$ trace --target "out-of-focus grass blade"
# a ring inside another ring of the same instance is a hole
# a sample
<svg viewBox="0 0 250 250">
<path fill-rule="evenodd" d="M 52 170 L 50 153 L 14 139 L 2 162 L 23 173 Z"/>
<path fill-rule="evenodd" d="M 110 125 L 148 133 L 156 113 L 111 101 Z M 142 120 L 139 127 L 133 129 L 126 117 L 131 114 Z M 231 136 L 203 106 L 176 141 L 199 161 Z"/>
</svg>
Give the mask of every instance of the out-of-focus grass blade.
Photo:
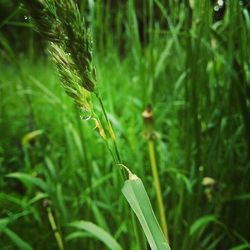
<svg viewBox="0 0 250 250">
<path fill-rule="evenodd" d="M 83 230 L 87 232 L 91 235 L 95 237 L 104 243 L 109 249 L 114 250 L 122 250 L 122 248 L 116 240 L 107 232 L 98 226 L 91 222 L 87 221 L 77 221 L 69 224 L 69 226 L 74 227 L 78 229 Z"/>
<path fill-rule="evenodd" d="M 0 193 L 0 204 L 3 204 L 7 202 L 10 203 L 17 205 L 21 207 L 25 207 L 23 206 L 27 205 L 25 201 L 24 200 L 17 197 L 13 195 L 9 194 Z"/>
<path fill-rule="evenodd" d="M 20 8 L 18 5 L 10 14 L 10 15 L 7 16 L 4 20 L 0 22 L 0 28 L 1 28 L 5 25 L 19 12 Z"/>
<path fill-rule="evenodd" d="M 33 248 L 25 241 L 19 237 L 16 233 L 11 230 L 7 228 L 6 227 L 3 231 L 11 240 L 19 249 L 24 250 L 32 250 Z"/>
<path fill-rule="evenodd" d="M 15 54 L 12 49 L 10 45 L 8 40 L 6 38 L 1 32 L 0 35 L 0 44 L 3 48 L 4 49 L 3 51 L 7 54 L 7 58 L 14 63 L 16 67 L 17 64 L 16 58 Z"/>
<path fill-rule="evenodd" d="M 122 192 L 126 198 L 137 217 L 140 223 L 147 238 L 149 244 L 152 250 L 170 250 L 170 248 L 163 233 L 161 229 L 154 213 L 148 196 L 144 186 L 140 178 L 135 175 L 130 175 L 130 179 L 126 181 L 122 189 Z"/>
<path fill-rule="evenodd" d="M 0 221 L 0 232 L 1 232 L 5 229 L 8 224 L 10 220 L 9 218 L 1 218 Z"/>
<path fill-rule="evenodd" d="M 233 232 L 234 234 L 242 243 L 237 244 L 239 245 L 234 246 L 228 250 L 241 250 L 250 249 L 250 244 L 249 240 L 245 238 L 240 234 L 236 231 Z"/>
<path fill-rule="evenodd" d="M 230 200 L 229 198 L 229 201 L 241 201 L 250 200 L 250 194 L 248 193 L 244 193 L 246 194 L 241 194 L 233 196 Z"/>
<path fill-rule="evenodd" d="M 74 232 L 68 235 L 65 239 L 67 241 L 69 241 L 81 238 L 89 237 L 89 233 L 84 232 L 80 232 L 76 231 L 78 232 Z"/>
<path fill-rule="evenodd" d="M 33 204 L 38 201 L 39 201 L 48 197 L 48 194 L 44 193 L 38 192 L 33 198 L 28 201 L 29 205 Z"/>
<path fill-rule="evenodd" d="M 104 230 L 109 230 L 108 224 L 107 223 L 104 217 L 99 208 L 96 204 L 97 203 L 92 200 L 93 199 L 88 199 L 88 203 L 91 208 L 92 212 L 94 216 L 95 220 L 99 226 L 100 225 Z"/>
<path fill-rule="evenodd" d="M 34 130 L 36 131 L 32 131 L 24 135 L 22 139 L 22 143 L 23 145 L 27 144 L 38 136 L 42 134 L 43 132 L 43 130 Z"/>
<path fill-rule="evenodd" d="M 217 220 L 216 216 L 212 215 L 208 215 L 204 216 L 198 219 L 191 225 L 190 230 L 190 235 L 194 235 L 195 233 L 200 232 L 209 224 L 212 222 L 219 223 L 218 218 Z"/>
<path fill-rule="evenodd" d="M 223 240 L 224 236 L 223 234 L 218 237 L 212 240 L 211 240 L 212 242 L 206 247 L 202 249 L 211 250 L 217 249 L 217 245 Z M 214 238 L 214 234 L 212 237 Z"/>
<path fill-rule="evenodd" d="M 68 220 L 68 216 L 67 209 L 65 203 L 62 187 L 61 183 L 60 185 L 59 183 L 56 188 L 57 200 L 57 202 L 61 212 L 62 212 L 63 219 L 66 221 Z"/>
<path fill-rule="evenodd" d="M 14 222 L 18 219 L 27 215 L 31 212 L 27 211 L 22 211 L 22 212 L 12 215 L 6 218 L 0 218 L 0 232 L 2 232 L 7 228 L 8 224 Z"/>
<path fill-rule="evenodd" d="M 27 183 L 32 184 L 37 186 L 43 190 L 45 191 L 47 188 L 45 182 L 38 178 L 32 176 L 28 174 L 16 172 L 14 173 L 13 173 L 6 175 L 6 176 L 10 178 L 14 178 L 19 179 L 19 180 L 25 182 L 23 183 Z"/>
<path fill-rule="evenodd" d="M 29 76 L 29 78 L 32 82 L 37 87 L 44 92 L 45 95 L 46 93 L 45 97 L 47 96 L 49 100 L 55 103 L 60 104 L 61 104 L 61 106 L 59 106 L 64 108 L 66 107 L 62 104 L 60 99 L 47 87 L 45 86 L 47 85 L 41 82 L 37 79 L 31 76 Z"/>
<path fill-rule="evenodd" d="M 231 250 L 245 250 L 250 248 L 250 245 L 248 243 L 244 243 L 246 244 L 243 244 L 236 246 L 232 248 L 229 249 Z"/>
</svg>

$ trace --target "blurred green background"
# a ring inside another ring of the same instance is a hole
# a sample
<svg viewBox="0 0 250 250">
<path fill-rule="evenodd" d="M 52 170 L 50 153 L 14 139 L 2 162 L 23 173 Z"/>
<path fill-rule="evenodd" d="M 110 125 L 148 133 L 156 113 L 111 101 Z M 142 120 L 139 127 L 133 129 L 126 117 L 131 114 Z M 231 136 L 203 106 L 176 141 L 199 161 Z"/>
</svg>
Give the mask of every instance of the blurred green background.
<svg viewBox="0 0 250 250">
<path fill-rule="evenodd" d="M 248 1 L 149 0 L 105 1 L 100 0 L 78 1 L 81 12 L 92 29 L 94 42 L 94 59 L 97 70 L 98 83 L 112 123 L 117 134 L 123 160 L 130 169 L 143 179 L 152 203 L 157 205 L 150 167 L 147 144 L 145 140 L 142 113 L 148 104 L 152 105 L 154 117 L 154 129 L 157 133 L 156 154 L 170 234 L 171 248 L 177 250 L 250 249 L 250 54 L 250 18 L 249 13 L 250 5 Z M 63 91 L 47 50 L 48 46 L 33 29 L 31 19 L 17 0 L 0 0 L 0 249 L 58 249 L 50 226 L 44 201 L 50 202 L 56 222 L 62 234 L 66 249 L 106 249 L 106 245 L 95 239 L 93 234 L 68 227 L 69 222 L 81 220 L 91 221 L 111 234 L 124 249 L 139 249 L 132 222 L 130 209 L 120 191 L 122 186 L 119 170 L 114 170 L 110 155 L 94 127 L 94 122 L 80 119 L 80 113 Z M 100 111 L 97 105 L 96 112 Z"/>
</svg>

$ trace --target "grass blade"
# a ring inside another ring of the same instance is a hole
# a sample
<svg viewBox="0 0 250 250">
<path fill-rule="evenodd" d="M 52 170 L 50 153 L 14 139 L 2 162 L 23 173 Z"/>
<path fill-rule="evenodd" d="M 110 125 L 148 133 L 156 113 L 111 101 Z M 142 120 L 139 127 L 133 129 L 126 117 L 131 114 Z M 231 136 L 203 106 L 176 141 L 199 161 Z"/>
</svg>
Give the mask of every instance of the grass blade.
<svg viewBox="0 0 250 250">
<path fill-rule="evenodd" d="M 45 191 L 46 191 L 47 188 L 45 182 L 38 178 L 32 176 L 28 174 L 16 172 L 14 173 L 13 173 L 6 175 L 7 177 L 11 178 L 15 178 L 25 183 L 29 183 L 30 184 L 35 185 Z"/>
<path fill-rule="evenodd" d="M 109 249 L 114 250 L 122 250 L 122 248 L 116 240 L 107 232 L 98 226 L 91 222 L 87 221 L 76 221 L 71 223 L 70 222 L 69 226 L 74 227 L 78 229 L 83 230 L 89 233 L 104 243 Z"/>
<path fill-rule="evenodd" d="M 12 241 L 19 249 L 24 250 L 32 250 L 33 248 L 25 241 L 19 237 L 16 233 L 11 230 L 7 228 L 2 231 L 12 240 Z"/>
<path fill-rule="evenodd" d="M 129 203 L 131 207 L 135 213 L 140 223 L 147 238 L 149 244 L 152 250 L 171 250 L 167 242 L 161 229 L 154 213 L 148 196 L 144 186 L 140 178 L 132 174 L 129 179 L 125 183 L 122 189 L 122 192 Z"/>
<path fill-rule="evenodd" d="M 217 216 L 211 215 L 206 215 L 198 219 L 191 225 L 190 230 L 190 235 L 192 235 L 196 233 L 201 231 L 203 229 L 209 224 L 212 222 L 218 223 L 218 221 L 216 217 Z"/>
</svg>

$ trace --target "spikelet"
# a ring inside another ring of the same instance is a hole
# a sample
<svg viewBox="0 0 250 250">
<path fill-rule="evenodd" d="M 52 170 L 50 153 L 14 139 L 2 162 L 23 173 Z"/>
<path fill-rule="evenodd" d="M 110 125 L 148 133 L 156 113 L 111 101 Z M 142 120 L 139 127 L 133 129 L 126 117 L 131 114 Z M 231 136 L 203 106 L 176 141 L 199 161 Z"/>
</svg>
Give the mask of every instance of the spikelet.
<svg viewBox="0 0 250 250">
<path fill-rule="evenodd" d="M 95 88 L 96 80 L 95 68 L 94 68 L 92 60 L 92 40 L 90 32 L 86 27 L 85 21 L 81 16 L 78 8 L 74 1 L 70 0 L 60 0 L 56 2 L 57 17 L 60 21 L 65 34 L 65 38 L 64 42 L 65 48 L 70 54 L 72 59 L 75 64 L 81 80 L 80 84 L 88 91 L 93 92 Z"/>
<path fill-rule="evenodd" d="M 51 48 L 50 51 L 57 66 L 61 82 L 63 87 L 65 91 L 74 101 L 77 106 L 84 110 L 88 112 L 91 112 L 92 108 L 91 99 L 91 93 L 84 88 L 83 88 L 81 84 L 81 80 L 73 62 L 69 54 L 65 53 L 65 51 L 55 44 L 51 44 Z"/>
<path fill-rule="evenodd" d="M 72 0 L 31 0 L 33 1 L 23 0 L 22 1 L 28 10 L 34 24 L 39 33 L 48 41 L 50 42 L 50 52 L 57 67 L 62 84 L 65 91 L 74 101 L 78 106 L 86 111 L 91 112 L 92 108 L 91 101 L 91 92 L 95 92 L 96 80 L 95 67 L 93 66 L 92 51 L 92 41 L 90 32 L 87 28 L 84 20 L 81 16 L 77 4 Z"/>
</svg>

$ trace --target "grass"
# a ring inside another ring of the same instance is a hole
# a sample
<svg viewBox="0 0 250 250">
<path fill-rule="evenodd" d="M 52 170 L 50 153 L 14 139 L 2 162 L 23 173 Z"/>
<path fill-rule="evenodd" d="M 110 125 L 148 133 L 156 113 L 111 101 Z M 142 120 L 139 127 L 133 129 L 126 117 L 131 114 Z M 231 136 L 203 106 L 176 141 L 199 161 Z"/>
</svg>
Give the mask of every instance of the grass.
<svg viewBox="0 0 250 250">
<path fill-rule="evenodd" d="M 127 4 L 118 3 L 116 13 L 112 14 L 111 2 L 104 5 L 101 1 L 97 1 L 88 18 L 94 30 L 94 50 L 98 84 L 107 113 L 115 132 L 122 159 L 127 166 L 142 179 L 158 218 L 156 193 L 154 189 L 147 144 L 143 137 L 144 125 L 141 113 L 150 102 L 154 111 L 154 128 L 160 136 L 154 145 L 159 177 L 169 230 L 169 236 L 172 249 L 249 249 L 249 243 L 249 145 L 248 134 L 249 114 L 249 13 L 235 1 L 228 5 L 224 19 L 214 24 L 212 8 L 209 3 L 202 2 L 191 9 L 187 1 L 180 4 L 170 1 L 166 5 L 158 1 L 143 1 L 143 16 L 137 7 L 137 3 L 132 1 Z M 112 159 L 93 122 L 80 119 L 81 113 L 64 93 L 56 76 L 56 68 L 46 59 L 30 53 L 18 57 L 2 28 L 1 43 L 6 42 L 2 51 L 0 85 L 1 96 L 0 107 L 0 129 L 1 133 L 0 154 L 0 212 L 1 249 L 27 249 L 58 248 L 46 209 L 42 204 L 44 199 L 51 201 L 51 210 L 57 227 L 62 236 L 66 249 L 104 249 L 117 244 L 124 249 L 146 249 L 140 229 L 135 232 L 136 222 L 132 220 L 130 209 L 120 191 L 123 185 L 119 168 L 112 168 Z M 214 185 L 202 186 L 204 177 L 210 177 L 215 181 Z M 34 34 L 28 27 L 29 45 L 36 42 Z M 141 20 L 146 20 L 142 30 L 145 37 L 144 44 L 140 42 L 141 30 Z M 97 100 L 93 100 L 97 114 L 102 112 Z M 11 27 L 7 20 L 3 27 Z"/>
</svg>

